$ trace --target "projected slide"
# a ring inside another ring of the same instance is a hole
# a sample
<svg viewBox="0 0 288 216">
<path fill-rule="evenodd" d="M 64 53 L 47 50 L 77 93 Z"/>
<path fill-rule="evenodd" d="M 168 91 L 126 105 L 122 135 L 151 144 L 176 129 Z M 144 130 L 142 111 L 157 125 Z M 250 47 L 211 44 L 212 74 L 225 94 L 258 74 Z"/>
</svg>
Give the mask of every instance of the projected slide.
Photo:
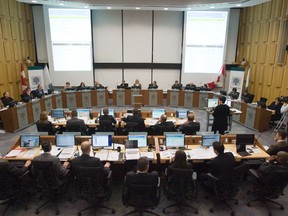
<svg viewBox="0 0 288 216">
<path fill-rule="evenodd" d="M 186 14 L 186 29 L 184 49 L 185 49 L 184 64 L 184 73 L 218 73 L 223 63 L 224 47 L 225 45 L 227 20 L 228 12 L 212 11 L 188 11 Z"/>
<path fill-rule="evenodd" d="M 56 71 L 91 71 L 92 69 L 91 39 L 91 29 L 90 14 L 90 10 L 86 9 L 63 9 L 49 8 L 49 17 L 51 40 L 53 57 L 54 69 Z"/>
</svg>

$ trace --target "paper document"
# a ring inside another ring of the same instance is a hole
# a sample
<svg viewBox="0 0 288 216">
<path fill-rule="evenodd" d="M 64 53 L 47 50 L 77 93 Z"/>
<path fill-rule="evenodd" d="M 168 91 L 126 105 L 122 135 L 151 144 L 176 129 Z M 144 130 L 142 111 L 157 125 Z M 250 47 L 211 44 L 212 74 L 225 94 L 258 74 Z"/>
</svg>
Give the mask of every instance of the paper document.
<svg viewBox="0 0 288 216">
<path fill-rule="evenodd" d="M 109 152 L 107 159 L 107 161 L 119 161 L 119 157 L 120 153 L 115 151 L 110 151 L 112 152 Z"/>
<path fill-rule="evenodd" d="M 13 149 L 15 150 L 11 150 L 5 157 L 6 158 L 10 158 L 19 156 L 23 151 L 23 149 Z"/>
<path fill-rule="evenodd" d="M 154 152 L 140 152 L 140 156 L 143 157 L 147 157 L 149 159 L 154 159 Z"/>
<path fill-rule="evenodd" d="M 137 160 L 141 157 L 140 156 L 139 152 L 126 152 L 125 155 L 126 160 Z"/>
<path fill-rule="evenodd" d="M 158 152 L 160 153 L 160 158 L 171 158 L 172 156 L 170 152 L 171 151 L 165 150 L 167 151 L 162 151 Z"/>
<path fill-rule="evenodd" d="M 34 158 L 35 154 L 38 153 L 39 149 L 40 148 L 32 148 L 34 149 L 29 149 L 20 157 L 27 158 Z"/>
<path fill-rule="evenodd" d="M 50 155 L 57 156 L 58 156 L 63 149 L 60 147 L 58 147 L 54 145 L 52 145 L 52 148 L 50 153 L 52 154 Z"/>
<path fill-rule="evenodd" d="M 61 161 L 65 161 L 69 159 L 73 156 L 75 151 L 75 147 L 71 147 L 73 148 L 63 148 L 63 149 L 59 156 L 58 156 L 60 160 Z"/>
<path fill-rule="evenodd" d="M 108 152 L 106 151 L 99 151 L 95 153 L 95 157 L 99 158 L 101 161 L 107 161 L 108 156 Z"/>
</svg>

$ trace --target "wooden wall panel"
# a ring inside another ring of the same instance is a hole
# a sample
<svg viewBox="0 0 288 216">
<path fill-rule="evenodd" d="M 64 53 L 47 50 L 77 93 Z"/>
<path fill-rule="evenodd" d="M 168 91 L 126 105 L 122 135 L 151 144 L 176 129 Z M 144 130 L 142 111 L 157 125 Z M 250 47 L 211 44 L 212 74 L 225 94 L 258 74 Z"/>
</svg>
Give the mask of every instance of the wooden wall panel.
<svg viewBox="0 0 288 216">
<path fill-rule="evenodd" d="M 257 43 L 259 42 L 260 30 L 260 24 L 258 23 L 256 24 L 254 24 L 253 27 L 253 41 Z"/>
<path fill-rule="evenodd" d="M 268 2 L 263 4 L 263 7 L 262 20 L 269 20 L 271 17 L 271 12 L 272 2 L 270 1 Z"/>
<path fill-rule="evenodd" d="M 251 24 L 250 24 L 246 26 L 245 39 L 246 42 L 249 43 L 251 42 L 252 26 Z"/>
<path fill-rule="evenodd" d="M 273 67 L 271 66 L 265 66 L 264 69 L 264 77 L 265 83 L 263 83 L 267 86 L 271 86 L 272 84 L 273 71 Z"/>
<path fill-rule="evenodd" d="M 252 54 L 252 62 L 255 63 L 257 62 L 258 52 L 258 45 L 254 44 L 254 46 L 252 46 L 252 51 L 253 49 Z"/>
<path fill-rule="evenodd" d="M 4 41 L 4 50 L 5 60 L 8 62 L 10 62 L 12 58 L 12 56 L 11 49 L 12 51 L 11 47 L 11 43 L 7 42 L 9 41 Z"/>
<path fill-rule="evenodd" d="M 268 22 L 264 23 L 262 23 L 261 26 L 261 40 L 262 42 L 266 42 L 268 41 L 269 31 L 270 23 Z"/>
<path fill-rule="evenodd" d="M 266 63 L 270 64 L 274 64 L 275 60 L 276 51 L 277 49 L 277 45 L 275 44 L 269 44 L 268 46 L 268 50 L 269 50 L 266 54 Z"/>
<path fill-rule="evenodd" d="M 261 4 L 262 5 L 258 5 L 255 7 L 254 14 L 255 14 L 254 18 L 254 22 L 261 21 L 262 15 L 262 11 L 263 5 Z"/>
<path fill-rule="evenodd" d="M 272 3 L 272 17 L 275 18 L 279 18 L 281 16 L 282 8 L 283 0 L 273 0 Z"/>
<path fill-rule="evenodd" d="M 9 13 L 8 0 L 1 0 L 1 4 L 0 7 L 1 5 L 0 9 L 1 7 L 0 12 L 1 10 L 2 9 L 1 15 L 7 17 L 9 16 L 8 11 Z"/>
<path fill-rule="evenodd" d="M 6 65 L 5 63 L 1 63 L 0 61 L 0 85 L 3 85 L 4 84 L 6 79 L 5 73 L 6 69 L 5 71 Z"/>
<path fill-rule="evenodd" d="M 249 23 L 253 22 L 254 8 L 255 7 L 251 7 L 247 8 L 248 11 L 246 17 L 247 15 L 247 19 L 246 22 L 251 22 Z"/>
<path fill-rule="evenodd" d="M 17 61 L 19 60 L 19 50 L 18 47 L 19 49 L 18 44 L 17 42 L 13 42 L 13 48 L 14 60 Z"/>
<path fill-rule="evenodd" d="M 263 64 L 265 63 L 265 59 L 267 50 L 267 44 L 262 44 L 263 45 L 260 45 L 259 61 L 262 65 Z"/>
<path fill-rule="evenodd" d="M 280 29 L 280 22 L 279 20 L 275 20 L 277 21 L 272 22 L 272 26 L 271 37 L 271 41 L 276 42 L 278 39 L 278 37 Z"/>
<path fill-rule="evenodd" d="M 0 51 L 1 49 L 0 54 L 0 62 L 4 62 L 5 60 L 5 53 L 3 52 L 4 48 L 3 42 L 4 41 L 0 40 Z"/>
<path fill-rule="evenodd" d="M 1 22 L 2 34 L 3 39 L 7 39 L 10 38 L 10 27 L 9 29 L 10 25 L 8 24 L 9 20 L 8 22 L 5 18 L 1 18 Z"/>
<path fill-rule="evenodd" d="M 287 82 L 287 80 L 284 81 L 283 79 L 284 71 L 284 67 L 276 66 L 275 68 L 275 72 L 273 77 L 274 79 L 273 78 L 274 83 L 273 83 L 275 87 L 281 88 L 282 84 L 282 81 L 285 85 Z"/>
<path fill-rule="evenodd" d="M 22 20 L 23 18 L 23 13 L 24 9 L 23 4 L 22 4 L 18 2 L 17 2 L 18 16 L 19 20 Z"/>
</svg>

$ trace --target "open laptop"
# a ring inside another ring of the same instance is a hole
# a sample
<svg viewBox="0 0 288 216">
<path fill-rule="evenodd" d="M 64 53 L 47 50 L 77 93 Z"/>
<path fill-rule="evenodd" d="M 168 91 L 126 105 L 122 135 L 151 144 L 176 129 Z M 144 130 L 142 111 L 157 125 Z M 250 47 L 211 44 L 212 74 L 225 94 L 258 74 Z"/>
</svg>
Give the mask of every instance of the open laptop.
<svg viewBox="0 0 288 216">
<path fill-rule="evenodd" d="M 212 146 L 213 146 L 213 142 L 220 142 L 220 135 L 218 134 L 209 134 L 205 135 L 202 135 L 202 146 L 208 148 Z"/>
<path fill-rule="evenodd" d="M 86 122 L 90 117 L 90 109 L 77 109 L 77 112 L 78 118 L 84 120 Z"/>
<path fill-rule="evenodd" d="M 56 145 L 58 148 L 62 148 L 62 152 L 60 153 L 59 158 L 62 161 L 64 161 L 72 157 L 74 153 L 76 148 L 75 147 L 75 136 L 72 134 L 56 134 Z"/>
<path fill-rule="evenodd" d="M 55 119 L 65 118 L 64 117 L 64 109 L 52 109 L 50 112 L 51 117 Z"/>
<path fill-rule="evenodd" d="M 252 155 L 246 151 L 246 145 L 253 145 L 254 143 L 255 138 L 254 134 L 236 134 L 236 145 L 237 153 L 242 156 L 247 156 Z"/>
<path fill-rule="evenodd" d="M 210 108 L 215 108 L 218 104 L 218 98 L 209 98 L 207 101 L 207 107 Z"/>
<path fill-rule="evenodd" d="M 40 146 L 40 136 L 38 135 L 21 135 L 20 143 L 20 147 L 27 148 L 35 148 Z"/>
<path fill-rule="evenodd" d="M 115 114 L 115 113 L 114 109 L 110 108 L 108 110 L 109 113 L 107 114 L 110 115 L 114 116 Z M 103 109 L 100 110 L 100 115 L 105 115 L 103 113 Z"/>
<path fill-rule="evenodd" d="M 176 118 L 178 118 L 182 119 L 187 118 L 187 116 L 189 113 L 189 111 L 185 110 L 176 110 Z"/>
</svg>

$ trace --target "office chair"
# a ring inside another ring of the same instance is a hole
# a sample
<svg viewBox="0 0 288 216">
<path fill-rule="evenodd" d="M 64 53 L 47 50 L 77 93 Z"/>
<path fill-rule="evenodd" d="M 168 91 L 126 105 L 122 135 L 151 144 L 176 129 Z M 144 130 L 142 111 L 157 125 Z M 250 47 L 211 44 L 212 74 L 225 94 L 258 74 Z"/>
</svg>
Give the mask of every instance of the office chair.
<svg viewBox="0 0 288 216">
<path fill-rule="evenodd" d="M 144 131 L 139 128 L 139 123 L 135 122 L 126 122 L 125 126 L 122 131 L 123 136 L 124 135 L 128 135 L 129 132 L 139 132 Z"/>
<path fill-rule="evenodd" d="M 168 200 L 170 200 L 174 201 L 174 203 L 164 208 L 163 208 L 162 212 L 165 213 L 167 209 L 172 207 L 176 207 L 180 210 L 181 216 L 182 214 L 182 207 L 185 207 L 189 209 L 189 210 L 193 210 L 195 214 L 198 214 L 198 209 L 188 204 L 187 201 L 194 200 L 196 199 L 197 195 L 197 189 L 196 176 L 193 171 L 192 169 L 185 169 L 168 168 L 166 171 L 163 190 Z M 192 177 L 195 176 L 194 178 Z"/>
<path fill-rule="evenodd" d="M 98 132 L 115 132 L 114 128 L 111 121 L 109 120 L 101 120 L 100 122 L 99 120 L 99 125 L 97 129 Z"/>
<path fill-rule="evenodd" d="M 269 203 L 275 204 L 275 205 L 279 206 L 281 210 L 284 210 L 284 206 L 281 204 L 277 202 L 273 201 L 273 199 L 276 199 L 280 197 L 288 183 L 288 170 L 282 171 L 284 170 L 273 172 L 270 177 L 269 175 L 265 180 L 264 177 L 260 177 L 256 171 L 252 169 L 249 169 L 249 174 L 251 177 L 252 182 L 253 186 L 253 190 L 252 191 L 248 190 L 247 194 L 253 193 L 252 194 L 256 195 L 257 198 L 248 202 L 246 206 L 251 207 L 251 204 L 258 201 L 264 204 L 268 210 L 269 216 L 272 216 L 272 213 L 268 204 Z"/>
<path fill-rule="evenodd" d="M 57 176 L 56 172 L 54 168 L 53 161 L 32 161 L 32 166 L 33 174 L 35 174 L 36 185 L 39 189 L 41 193 L 42 197 L 45 197 L 49 199 L 37 208 L 36 207 L 35 214 L 39 214 L 40 213 L 40 209 L 49 203 L 50 203 L 51 201 L 55 208 L 55 213 L 56 215 L 60 214 L 57 202 L 59 198 L 59 197 L 66 189 L 66 178 L 60 179 Z M 67 174 L 68 173 L 68 169 L 66 173 Z"/>
<path fill-rule="evenodd" d="M 173 122 L 169 121 L 165 122 L 164 124 L 156 125 L 155 124 L 154 131 L 154 135 L 163 135 L 165 131 L 166 132 L 177 132 L 176 127 L 175 127 Z"/>
<path fill-rule="evenodd" d="M 86 200 L 90 205 L 82 210 L 78 211 L 78 216 L 82 216 L 82 212 L 92 208 L 96 211 L 98 209 L 102 208 L 110 210 L 113 215 L 115 210 L 107 206 L 101 204 L 102 202 L 111 198 L 112 192 L 110 185 L 111 176 L 112 172 L 110 171 L 108 175 L 106 174 L 104 169 L 99 167 L 76 167 L 75 170 L 77 189 L 79 192 L 80 198 Z"/>
<path fill-rule="evenodd" d="M 126 178 L 125 179 L 125 180 L 122 193 L 122 201 L 125 207 L 131 206 L 134 207 L 134 210 L 124 215 L 126 216 L 131 214 L 138 213 L 141 215 L 144 213 L 146 213 L 158 216 L 160 215 L 148 210 L 149 209 L 153 209 L 158 206 L 158 205 L 160 201 L 160 178 L 158 178 L 158 184 L 156 185 L 142 184 L 131 184 L 127 185 Z"/>
<path fill-rule="evenodd" d="M 29 171 L 25 172 L 22 176 L 18 177 L 16 177 L 5 170 L 4 167 L 0 167 L 0 200 L 3 200 L 0 205 L 5 205 L 6 203 L 6 207 L 2 215 L 4 216 L 10 206 L 15 204 L 16 203 L 23 206 L 25 210 L 25 211 L 29 209 L 28 208 L 23 202 L 25 202 L 25 196 L 27 196 L 29 188 L 28 186 L 23 184 L 23 179 L 24 179 L 29 175 Z"/>
<path fill-rule="evenodd" d="M 88 130 L 86 126 L 85 125 L 73 124 L 69 124 L 67 121 L 66 127 L 66 131 L 69 132 L 80 132 L 82 136 L 83 135 L 88 135 L 87 132 L 88 134 Z"/>
</svg>

